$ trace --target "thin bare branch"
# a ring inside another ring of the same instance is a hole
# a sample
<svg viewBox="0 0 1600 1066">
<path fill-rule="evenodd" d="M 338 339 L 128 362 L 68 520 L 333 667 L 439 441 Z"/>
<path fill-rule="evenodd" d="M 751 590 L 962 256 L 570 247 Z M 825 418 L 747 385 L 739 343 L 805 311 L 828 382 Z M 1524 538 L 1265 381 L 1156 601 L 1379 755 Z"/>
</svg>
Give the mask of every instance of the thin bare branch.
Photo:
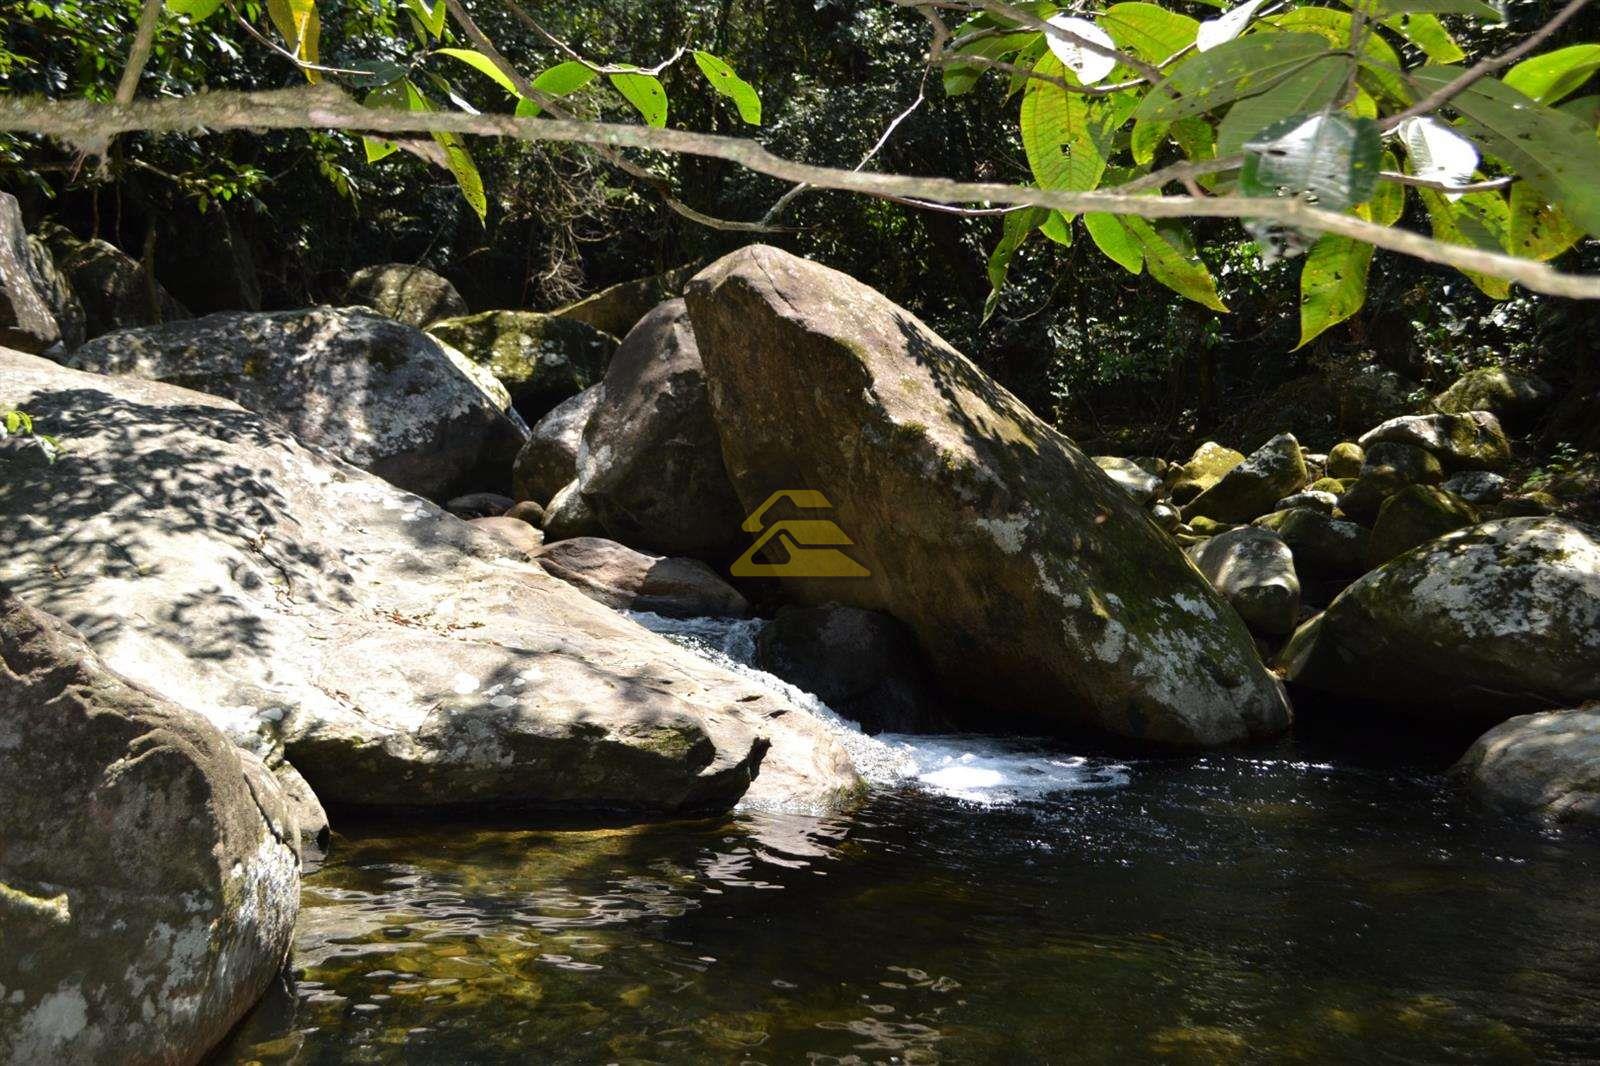
<svg viewBox="0 0 1600 1066">
<path fill-rule="evenodd" d="M 164 0 L 145 0 L 134 40 L 114 98 L 118 103 L 127 104 L 134 99 L 140 77 L 150 55 L 158 21 Z"/>
<path fill-rule="evenodd" d="M 748 139 L 645 126 L 454 112 L 420 112 L 364 108 L 332 85 L 257 93 L 214 92 L 180 99 L 137 101 L 126 105 L 0 96 L 0 131 L 51 135 L 79 144 L 135 130 L 158 132 L 231 129 L 306 128 L 395 133 L 444 132 L 663 151 L 721 159 L 782 180 L 884 198 L 897 197 L 949 205 L 1034 206 L 1070 213 L 1103 212 L 1154 218 L 1202 217 L 1262 219 L 1312 231 L 1338 234 L 1418 259 L 1512 280 L 1537 293 L 1600 300 L 1600 276 L 1564 273 L 1537 262 L 1466 246 L 1448 244 L 1417 233 L 1315 208 L 1295 198 L 1210 197 L 1131 195 L 1118 188 L 1093 192 L 1076 192 L 822 167 L 783 159 Z"/>
</svg>

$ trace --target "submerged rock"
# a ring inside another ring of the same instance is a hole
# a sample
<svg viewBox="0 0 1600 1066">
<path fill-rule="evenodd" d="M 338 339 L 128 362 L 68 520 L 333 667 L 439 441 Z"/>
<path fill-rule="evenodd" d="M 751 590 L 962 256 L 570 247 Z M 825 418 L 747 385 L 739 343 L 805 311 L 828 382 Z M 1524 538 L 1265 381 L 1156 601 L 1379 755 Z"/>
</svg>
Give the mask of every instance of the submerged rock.
<svg viewBox="0 0 1600 1066">
<path fill-rule="evenodd" d="M 1510 444 L 1495 416 L 1485 411 L 1473 411 L 1460 414 L 1411 415 L 1398 417 L 1382 423 L 1361 437 L 1361 446 L 1369 451 L 1375 443 L 1388 442 L 1414 445 L 1435 454 L 1447 470 L 1503 468 L 1510 459 Z"/>
<path fill-rule="evenodd" d="M 514 494 L 518 500 L 535 502 L 542 507 L 550 502 L 563 487 L 577 478 L 577 460 L 585 426 L 591 417 L 600 398 L 599 385 L 590 387 L 558 404 L 534 425 L 530 438 L 516 459 L 512 478 Z"/>
<path fill-rule="evenodd" d="M 75 622 L 111 666 L 216 722 L 237 742 L 273 760 L 284 754 L 336 814 L 340 807 L 600 811 L 651 814 L 724 808 L 736 802 L 818 811 L 853 797 L 859 783 L 838 741 L 800 709 L 593 602 L 497 541 L 429 503 L 297 443 L 290 435 L 230 403 L 158 383 L 77 373 L 44 360 L 0 351 L 0 404 L 32 410 L 72 445 L 55 464 L 8 460 L 0 470 L 9 514 L 0 525 L 0 580 L 16 581 L 39 605 Z"/>
<path fill-rule="evenodd" d="M 502 310 L 440 320 L 430 324 L 427 332 L 489 370 L 506 387 L 517 410 L 530 422 L 537 421 L 559 404 L 599 381 L 618 343 L 614 338 L 578 321 L 535 312 Z"/>
<path fill-rule="evenodd" d="M 84 310 L 44 244 L 27 233 L 17 199 L 9 193 L 0 192 L 0 344 L 36 354 L 59 346 L 66 351 L 79 346 L 85 339 Z"/>
<path fill-rule="evenodd" d="M 1088 727 L 1153 742 L 1204 746 L 1275 734 L 1288 726 L 1290 711 L 1275 681 L 1259 663 L 1247 629 L 1136 503 L 1107 479 L 1086 456 L 912 315 L 848 276 L 766 246 L 749 246 L 724 258 L 691 281 L 686 297 L 706 372 L 727 468 L 744 508 L 754 511 L 779 493 L 807 489 L 822 493 L 830 508 L 815 497 L 779 498 L 762 516 L 768 538 L 785 531 L 801 546 L 854 542 L 800 557 L 865 577 L 798 576 L 782 582 L 785 592 L 802 603 L 836 602 L 891 614 L 911 628 L 930 666 L 969 709 L 966 724 L 980 726 L 997 715 L 1060 731 Z"/>
<path fill-rule="evenodd" d="M 0 1060 L 7 1063 L 196 1062 L 251 1008 L 286 962 L 299 903 L 299 830 L 274 779 L 257 760 L 237 750 L 205 719 L 125 680 L 100 661 L 79 634 L 0 587 L 0 940 Z"/>
<path fill-rule="evenodd" d="M 1279 660 L 1287 678 L 1299 684 L 1392 704 L 1410 713 L 1476 722 L 1600 697 L 1600 530 L 1553 518 L 1523 518 L 1486 522 L 1448 534 L 1404 554 L 1355 582 L 1337 597 L 1325 613 L 1300 628 Z"/>
<path fill-rule="evenodd" d="M 1309 481 L 1302 453 L 1293 435 L 1285 433 L 1273 438 L 1241 463 L 1230 470 L 1213 486 L 1202 493 L 1183 509 L 1186 518 L 1205 517 L 1224 522 L 1248 522 L 1274 509 L 1275 502 L 1303 488 Z"/>
<path fill-rule="evenodd" d="M 443 319 L 462 316 L 468 313 L 467 305 L 451 282 L 427 268 L 412 264 L 390 263 L 363 268 L 352 276 L 345 292 L 345 300 L 348 304 L 370 307 L 379 314 L 419 329 Z"/>
<path fill-rule="evenodd" d="M 649 312 L 625 338 L 605 373 L 594 413 L 584 428 L 578 466 L 579 492 L 610 538 L 653 553 L 718 558 L 736 553 L 745 540 L 740 525 L 745 515 L 724 467 L 721 445 L 706 393 L 705 372 L 683 300 L 670 301 Z"/>
<path fill-rule="evenodd" d="M 321 307 L 300 311 L 261 313 L 218 313 L 199 319 L 119 332 L 88 343 L 61 361 L 76 369 L 169 383 L 237 402 L 300 438 L 407 490 L 436 499 L 461 491 L 500 486 L 527 432 L 494 379 L 425 334 L 366 310 Z"/>
<path fill-rule="evenodd" d="M 1525 425 L 1549 406 L 1556 393 L 1549 383 L 1540 377 L 1497 366 L 1475 369 L 1464 374 L 1448 388 L 1433 398 L 1432 404 L 1438 411 L 1453 414 L 1464 414 L 1474 411 L 1487 411 L 1508 424 Z"/>
<path fill-rule="evenodd" d="M 1180 505 L 1186 504 L 1217 483 L 1226 474 L 1245 460 L 1244 454 L 1214 442 L 1208 441 L 1199 446 L 1187 462 L 1178 467 L 1178 474 L 1172 483 L 1170 495 L 1173 501 Z"/>
<path fill-rule="evenodd" d="M 537 553 L 536 560 L 546 572 L 578 589 L 590 598 L 618 610 L 650 612 L 668 617 L 745 617 L 750 611 L 745 597 L 699 560 L 646 555 L 613 541 L 592 537 L 577 537 L 548 545 Z"/>
<path fill-rule="evenodd" d="M 1368 544 L 1367 566 L 1374 568 L 1417 546 L 1457 529 L 1476 524 L 1481 518 L 1471 505 L 1447 492 L 1431 486 L 1412 485 L 1384 501 L 1374 524 Z"/>
<path fill-rule="evenodd" d="M 1524 715 L 1503 722 L 1479 738 L 1455 767 L 1455 773 L 1464 779 L 1473 796 L 1488 805 L 1506 812 L 1540 817 L 1556 822 L 1600 824 L 1600 702 L 1579 708 Z"/>
<path fill-rule="evenodd" d="M 921 733 L 948 730 L 952 724 L 935 706 L 935 687 L 909 630 L 886 613 L 830 604 L 814 607 L 786 607 L 757 635 L 755 665 L 822 699 L 831 709 L 859 722 L 867 733 Z"/>
<path fill-rule="evenodd" d="M 1300 587 L 1291 550 L 1277 534 L 1268 529 L 1245 527 L 1223 533 L 1189 549 L 1189 554 L 1202 573 L 1254 631 L 1269 635 L 1282 635 L 1292 632 L 1298 620 L 1300 603 Z"/>
</svg>

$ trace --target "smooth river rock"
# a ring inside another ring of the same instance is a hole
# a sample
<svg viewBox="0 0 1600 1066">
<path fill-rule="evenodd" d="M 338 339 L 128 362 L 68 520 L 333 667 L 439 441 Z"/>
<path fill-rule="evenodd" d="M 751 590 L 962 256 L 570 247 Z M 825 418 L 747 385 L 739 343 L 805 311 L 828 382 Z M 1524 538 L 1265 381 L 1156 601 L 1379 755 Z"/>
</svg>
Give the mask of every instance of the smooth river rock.
<svg viewBox="0 0 1600 1066">
<path fill-rule="evenodd" d="M 255 1003 L 286 962 L 299 905 L 299 828 L 274 778 L 257 759 L 237 749 L 207 720 L 121 677 L 98 658 L 72 628 L 29 606 L 0 584 L 0 1063 L 197 1063 Z"/>
<path fill-rule="evenodd" d="M 231 400 L 294 434 L 304 443 L 315 445 L 404 489 L 437 499 L 465 491 L 502 488 L 527 431 L 493 377 L 420 331 L 362 308 L 323 308 L 267 313 L 220 312 L 200 319 L 114 333 L 88 343 L 61 360 L 76 369 L 164 382 Z"/>
<path fill-rule="evenodd" d="M 1476 799 L 1498 810 L 1560 822 L 1600 825 L 1600 702 L 1577 708 L 1550 711 L 1514 717 L 1491 729 L 1476 741 L 1454 769 Z"/>
<path fill-rule="evenodd" d="M 593 602 L 499 542 L 424 500 L 296 442 L 289 434 L 230 403 L 164 384 L 78 373 L 41 359 L 0 351 L 0 404 L 30 410 L 71 445 L 54 466 L 23 456 L 0 467 L 7 519 L 0 523 L 0 580 L 14 581 L 42 607 L 74 623 L 113 667 L 218 723 L 237 742 L 270 759 L 283 752 L 337 817 L 339 807 L 586 811 L 653 815 L 752 804 L 819 811 L 853 798 L 859 781 L 834 735 L 792 705 Z"/>
<path fill-rule="evenodd" d="M 1391 419 L 1375 427 L 1360 438 L 1360 445 L 1369 452 L 1375 443 L 1390 442 L 1415 445 L 1434 454 L 1448 471 L 1467 469 L 1501 469 L 1509 462 L 1511 451 L 1509 442 L 1496 417 L 1487 411 L 1471 411 L 1457 414 L 1408 415 Z"/>
<path fill-rule="evenodd" d="M 550 502 L 562 488 L 576 479 L 578 452 L 582 445 L 584 427 L 592 415 L 600 395 L 600 387 L 596 384 L 563 401 L 551 410 L 534 425 L 528 441 L 516 458 L 512 474 L 513 494 L 518 500 L 535 502 L 542 508 Z"/>
<path fill-rule="evenodd" d="M 774 505 L 761 520 L 769 535 L 779 521 L 832 522 L 853 543 L 846 554 L 869 576 L 779 578 L 785 593 L 803 603 L 833 602 L 886 612 L 905 623 L 952 696 L 963 697 L 969 727 L 1010 719 L 1062 733 L 1085 728 L 1170 745 L 1209 746 L 1275 734 L 1287 728 L 1291 714 L 1278 684 L 1259 662 L 1246 627 L 1138 505 L 1079 450 L 907 311 L 842 273 L 758 244 L 726 256 L 691 281 L 686 296 L 706 373 L 727 469 L 743 506 L 753 511 L 776 492 L 805 489 L 825 494 L 830 510 Z M 785 526 L 800 544 L 838 538 L 824 526 Z"/>
<path fill-rule="evenodd" d="M 1254 631 L 1269 635 L 1283 635 L 1293 631 L 1299 616 L 1301 589 L 1291 549 L 1278 534 L 1268 529 L 1250 526 L 1224 532 L 1188 549 L 1188 553 L 1202 573 Z"/>
<path fill-rule="evenodd" d="M 701 560 L 652 556 L 603 538 L 577 537 L 550 544 L 536 552 L 536 560 L 546 572 L 578 589 L 590 598 L 618 610 L 645 611 L 669 617 L 743 617 L 750 613 L 747 599 Z"/>
</svg>

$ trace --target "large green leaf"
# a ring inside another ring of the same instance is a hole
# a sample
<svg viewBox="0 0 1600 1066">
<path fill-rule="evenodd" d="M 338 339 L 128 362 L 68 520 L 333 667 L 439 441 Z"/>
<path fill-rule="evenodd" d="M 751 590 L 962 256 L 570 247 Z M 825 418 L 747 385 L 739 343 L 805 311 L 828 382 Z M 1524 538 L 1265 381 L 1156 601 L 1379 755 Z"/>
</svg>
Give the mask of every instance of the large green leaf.
<svg viewBox="0 0 1600 1066">
<path fill-rule="evenodd" d="M 1370 220 L 1385 226 L 1396 225 L 1404 211 L 1406 186 L 1400 182 L 1380 179 L 1367 206 Z M 1398 161 L 1392 152 L 1384 150 L 1381 160 L 1381 169 L 1393 173 L 1400 171 Z"/>
<path fill-rule="evenodd" d="M 1375 5 L 1373 0 L 1343 0 L 1350 6 L 1359 6 L 1381 20 L 1398 14 L 1419 13 L 1461 15 L 1493 22 L 1502 22 L 1506 18 L 1501 10 L 1481 0 L 1376 0 Z"/>
<path fill-rule="evenodd" d="M 1241 37 L 1184 60 L 1160 83 L 1150 90 L 1134 114 L 1138 122 L 1169 121 L 1217 109 L 1243 96 L 1259 93 L 1331 50 L 1326 39 L 1309 33 L 1261 32 Z"/>
<path fill-rule="evenodd" d="M 950 54 L 950 58 L 971 57 L 976 60 L 1000 61 L 1039 38 L 1037 33 L 1030 31 L 982 37 Z M 943 84 L 947 95 L 956 96 L 968 92 L 991 67 L 985 62 L 952 62 L 945 64 L 943 71 Z"/>
<path fill-rule="evenodd" d="M 1506 242 L 1507 250 L 1517 256 L 1543 261 L 1553 258 L 1573 246 L 1584 234 L 1569 222 L 1558 209 L 1548 204 L 1540 194 L 1524 181 L 1512 185 L 1509 197 L 1509 220 Z"/>
<path fill-rule="evenodd" d="M 1069 92 L 1048 81 L 1033 78 L 1024 94 L 1020 115 L 1020 127 L 1025 153 L 1036 182 L 1041 188 L 1087 191 L 1098 187 L 1107 162 L 1102 132 L 1097 128 L 1089 98 L 1082 94 Z M 1069 79 L 1073 77 L 1053 54 L 1047 53 L 1036 63 L 1035 72 L 1051 77 Z"/>
<path fill-rule="evenodd" d="M 610 82 L 624 98 L 637 109 L 648 125 L 655 127 L 665 127 L 668 113 L 668 100 L 662 83 L 655 76 L 641 72 L 629 71 L 609 74 Z"/>
<path fill-rule="evenodd" d="M 267 0 L 267 9 L 271 20 L 285 40 L 289 52 L 305 64 L 319 64 L 320 18 L 314 0 Z M 302 66 L 303 73 L 309 82 L 316 83 L 320 81 L 320 73 Z"/>
<path fill-rule="evenodd" d="M 1367 33 L 1362 51 L 1360 79 L 1374 95 L 1402 106 L 1410 100 L 1410 95 L 1400 75 L 1401 57 L 1381 34 Z M 1349 12 L 1316 6 L 1293 7 L 1282 14 L 1270 16 L 1265 20 L 1282 30 L 1298 33 L 1311 33 L 1322 37 L 1334 50 L 1347 50 L 1352 32 L 1352 17 Z"/>
<path fill-rule="evenodd" d="M 1298 347 L 1302 347 L 1329 328 L 1353 315 L 1365 302 L 1368 274 L 1375 247 L 1365 242 L 1334 234 L 1324 234 L 1315 243 L 1305 261 L 1301 275 L 1301 334 Z"/>
<path fill-rule="evenodd" d="M 1331 55 L 1314 61 L 1280 81 L 1267 91 L 1241 99 L 1233 104 L 1218 128 L 1216 150 L 1219 155 L 1230 156 L 1240 151 L 1246 142 L 1268 127 L 1291 116 L 1314 112 L 1331 105 L 1338 99 L 1349 79 L 1353 62 L 1345 56 Z"/>
<path fill-rule="evenodd" d="M 1045 220 L 1049 212 L 1039 208 L 1027 208 L 1007 213 L 1003 220 L 1002 235 L 987 263 L 987 274 L 992 288 L 985 302 L 982 319 L 986 322 L 996 309 L 1008 275 L 1011 261 L 1015 253 L 1035 228 Z"/>
<path fill-rule="evenodd" d="M 1600 144 L 1589 127 L 1570 114 L 1536 103 L 1524 94 L 1494 78 L 1481 78 L 1451 100 L 1449 105 L 1464 117 L 1459 129 L 1529 183 L 1587 233 L 1600 234 Z M 1422 91 L 1430 92 L 1447 84 L 1461 73 L 1460 68 L 1426 66 L 1410 73 Z"/>
<path fill-rule="evenodd" d="M 438 48 L 436 53 L 455 59 L 488 77 L 514 97 L 521 97 L 517 87 L 510 77 L 489 57 L 477 51 L 457 48 Z"/>
<path fill-rule="evenodd" d="M 587 85 L 597 76 L 597 71 L 585 64 L 575 60 L 561 63 L 539 74 L 532 82 L 533 88 L 548 96 L 559 98 L 570 94 Z M 519 99 L 515 114 L 520 117 L 529 117 L 539 115 L 541 109 L 533 99 Z"/>
<path fill-rule="evenodd" d="M 1471 193 L 1453 202 L 1436 190 L 1420 187 L 1417 191 L 1429 214 L 1434 237 L 1443 242 L 1473 247 L 1492 252 L 1503 252 L 1510 227 L 1510 212 L 1505 200 L 1493 192 Z M 1484 293 L 1494 299 L 1506 299 L 1510 292 L 1510 283 L 1503 279 L 1468 271 L 1462 271 Z"/>
<path fill-rule="evenodd" d="M 1138 241 L 1118 216 L 1097 212 L 1084 214 L 1083 221 L 1086 229 L 1097 248 L 1110 259 L 1136 275 L 1143 271 L 1144 256 Z"/>
<path fill-rule="evenodd" d="M 1600 67 L 1600 44 L 1580 44 L 1530 58 L 1515 65 L 1506 73 L 1503 80 L 1506 85 L 1542 104 L 1553 104 L 1581 88 Z"/>
<path fill-rule="evenodd" d="M 1183 49 L 1194 43 L 1199 23 L 1193 18 L 1167 10 L 1153 3 L 1137 2 L 1116 3 L 1094 17 L 1097 24 L 1107 32 L 1121 49 L 1130 50 L 1150 63 L 1163 63 Z"/>
<path fill-rule="evenodd" d="M 165 0 L 165 7 L 171 14 L 188 16 L 193 22 L 198 23 L 210 17 L 216 10 L 222 6 L 223 0 Z"/>
<path fill-rule="evenodd" d="M 1130 215 L 1119 218 L 1122 224 L 1138 243 L 1143 256 L 1145 266 L 1152 278 L 1189 299 L 1220 312 L 1228 311 L 1217 293 L 1214 278 L 1203 262 L 1171 243 L 1145 218 Z"/>
<path fill-rule="evenodd" d="M 1418 48 L 1433 62 L 1443 64 L 1455 63 L 1464 58 L 1464 53 L 1445 27 L 1435 15 L 1427 13 L 1407 13 L 1392 16 L 1382 20 L 1382 24 L 1398 33 Z"/>
<path fill-rule="evenodd" d="M 696 64 L 715 90 L 734 103 L 743 121 L 752 125 L 759 125 L 761 121 L 761 103 L 755 88 L 739 77 L 728 63 L 711 53 L 697 50 L 693 54 Z"/>
<path fill-rule="evenodd" d="M 406 5 L 431 38 L 436 39 L 442 36 L 448 15 L 446 0 L 436 0 L 431 10 L 422 0 L 406 0 Z"/>
</svg>

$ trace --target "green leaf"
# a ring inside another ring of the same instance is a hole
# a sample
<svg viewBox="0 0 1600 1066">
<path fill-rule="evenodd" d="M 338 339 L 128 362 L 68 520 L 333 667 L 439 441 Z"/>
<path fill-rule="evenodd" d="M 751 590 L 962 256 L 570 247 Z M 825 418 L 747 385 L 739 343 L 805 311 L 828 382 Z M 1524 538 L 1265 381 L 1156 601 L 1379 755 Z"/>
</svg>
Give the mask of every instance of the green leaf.
<svg viewBox="0 0 1600 1066">
<path fill-rule="evenodd" d="M 1385 226 L 1395 225 L 1404 212 L 1406 186 L 1398 182 L 1379 179 L 1368 207 L 1370 220 Z M 1391 172 L 1399 172 L 1399 163 L 1391 151 L 1385 150 L 1382 156 L 1381 169 Z"/>
<path fill-rule="evenodd" d="M 1582 44 L 1560 49 L 1522 61 L 1511 68 L 1503 78 L 1505 84 L 1542 104 L 1552 104 L 1575 92 L 1600 68 L 1600 44 Z"/>
<path fill-rule="evenodd" d="M 351 88 L 376 88 L 392 84 L 406 77 L 409 71 L 406 66 L 387 60 L 356 60 L 343 62 L 340 66 L 359 73 L 345 75 L 344 79 Z"/>
<path fill-rule="evenodd" d="M 1327 329 L 1353 315 L 1365 302 L 1368 274 L 1375 247 L 1365 242 L 1333 234 L 1325 234 L 1319 238 L 1307 257 L 1301 272 L 1301 335 L 1298 347 L 1303 347 Z"/>
<path fill-rule="evenodd" d="M 1464 54 L 1458 44 L 1435 15 L 1426 13 L 1407 13 L 1392 16 L 1381 21 L 1383 25 L 1395 31 L 1426 54 L 1432 62 L 1444 64 L 1458 62 L 1464 58 Z"/>
<path fill-rule="evenodd" d="M 1399 74 L 1401 60 L 1397 52 L 1381 34 L 1367 32 L 1361 58 L 1360 80 L 1374 95 L 1402 106 L 1410 102 L 1411 96 Z M 1351 13 L 1330 8 L 1308 6 L 1294 8 L 1280 15 L 1272 16 L 1265 20 L 1282 30 L 1320 35 L 1335 50 L 1348 50 L 1352 29 Z"/>
<path fill-rule="evenodd" d="M 1106 147 L 1101 138 L 1101 131 L 1094 127 L 1089 99 L 1083 94 L 1071 93 L 1048 81 L 1031 79 L 1021 104 L 1020 127 L 1025 153 L 1036 182 L 1041 188 L 1089 191 L 1098 185 L 1106 166 Z M 1053 54 L 1046 53 L 1036 64 L 1035 71 L 1046 76 L 1069 79 L 1073 77 Z"/>
<path fill-rule="evenodd" d="M 375 163 L 384 159 L 398 151 L 398 145 L 392 142 L 369 136 L 362 137 L 367 164 Z"/>
<path fill-rule="evenodd" d="M 202 22 L 211 16 L 222 4 L 223 0 L 166 0 L 165 4 L 166 10 L 173 14 L 186 16 L 194 23 Z"/>
<path fill-rule="evenodd" d="M 1427 209 L 1435 238 L 1448 243 L 1478 248 L 1493 252 L 1504 252 L 1503 236 L 1509 235 L 1509 208 L 1501 197 L 1491 191 L 1468 194 L 1453 202 L 1436 190 L 1418 186 L 1417 191 Z M 1511 284 L 1504 279 L 1467 271 L 1461 271 L 1485 294 L 1497 300 L 1508 298 Z"/>
<path fill-rule="evenodd" d="M 1138 2 L 1116 3 L 1094 17 L 1096 23 L 1109 34 L 1119 48 L 1133 52 L 1150 63 L 1164 63 L 1178 52 L 1194 43 L 1199 24 L 1195 19 L 1165 9 L 1152 3 Z"/>
<path fill-rule="evenodd" d="M 420 0 L 405 0 L 407 7 L 415 16 L 432 39 L 439 39 L 443 33 L 448 14 L 446 0 L 437 0 L 431 10 Z"/>
<path fill-rule="evenodd" d="M 1039 223 L 1038 228 L 1042 234 L 1052 241 L 1063 246 L 1071 246 L 1072 240 L 1071 219 L 1056 210 L 1051 210 L 1043 221 Z"/>
<path fill-rule="evenodd" d="M 950 58 L 969 57 L 982 60 L 1000 61 L 1008 54 L 1018 52 L 1040 35 L 1030 31 L 981 38 L 950 53 Z M 971 90 L 991 67 L 981 62 L 949 62 L 944 66 L 942 78 L 946 94 L 950 96 L 961 95 Z"/>
<path fill-rule="evenodd" d="M 533 80 L 533 86 L 540 91 L 553 97 L 563 97 L 589 84 L 596 76 L 597 72 L 580 61 L 572 60 L 564 62 L 541 73 Z"/>
<path fill-rule="evenodd" d="M 1600 234 L 1600 145 L 1592 129 L 1568 113 L 1535 103 L 1529 97 L 1493 78 L 1481 78 L 1451 100 L 1449 105 L 1464 117 L 1458 128 L 1529 183 L 1587 233 Z M 1427 66 L 1411 72 L 1411 78 L 1427 93 L 1447 84 L 1460 74 L 1460 68 Z"/>
<path fill-rule="evenodd" d="M 1048 213 L 1041 208 L 1028 208 L 1006 214 L 1003 220 L 1002 236 L 988 260 L 987 274 L 991 284 L 991 290 L 985 302 L 982 320 L 987 321 L 996 309 L 1007 278 L 1011 261 L 1014 255 L 1036 226 L 1045 220 Z"/>
<path fill-rule="evenodd" d="M 737 75 L 732 67 L 723 60 L 710 53 L 696 50 L 693 54 L 696 64 L 715 90 L 733 102 L 745 123 L 758 126 L 761 122 L 761 102 L 755 89 Z"/>
<path fill-rule="evenodd" d="M 1559 210 L 1545 202 L 1544 198 L 1525 182 L 1518 182 L 1511 187 L 1509 198 L 1509 221 L 1506 239 L 1507 250 L 1515 255 L 1540 261 L 1550 260 L 1573 246 L 1584 234 L 1571 224 Z"/>
<path fill-rule="evenodd" d="M 1184 60 L 1160 83 L 1151 89 L 1134 113 L 1137 122 L 1169 121 L 1217 109 L 1243 96 L 1262 92 L 1331 49 L 1323 37 L 1305 33 L 1267 32 L 1246 35 Z"/>
<path fill-rule="evenodd" d="M 612 73 L 609 77 L 612 84 L 625 99 L 637 109 L 648 125 L 655 127 L 665 127 L 668 113 L 668 100 L 662 83 L 655 76 L 639 72 Z"/>
<path fill-rule="evenodd" d="M 1280 81 L 1269 90 L 1240 100 L 1233 104 L 1218 128 L 1216 149 L 1219 155 L 1228 156 L 1238 153 L 1246 142 L 1268 127 L 1289 117 L 1319 110 L 1334 103 L 1342 92 L 1349 78 L 1352 64 L 1347 57 L 1331 55 L 1314 61 Z"/>
<path fill-rule="evenodd" d="M 1269 128 L 1244 145 L 1245 158 L 1238 186 L 1245 196 L 1266 197 L 1294 196 L 1329 211 L 1343 211 L 1372 197 L 1381 159 L 1381 141 L 1375 122 L 1367 119 L 1353 119 L 1341 113 L 1324 112 L 1288 118 Z M 1281 256 L 1298 254 L 1311 246 L 1314 236 L 1269 221 L 1246 220 L 1245 224 L 1261 246 L 1264 259 L 1269 262 Z"/>
<path fill-rule="evenodd" d="M 438 48 L 435 53 L 455 59 L 488 77 L 514 97 L 522 96 L 515 83 L 491 58 L 478 51 L 458 48 Z"/>
<path fill-rule="evenodd" d="M 464 198 L 482 223 L 486 221 L 487 199 L 480 174 L 460 135 L 448 132 L 437 132 L 433 135 L 435 140 L 445 151 L 448 165 Z"/>
<path fill-rule="evenodd" d="M 1359 0 L 1361 7 L 1369 11 L 1380 20 L 1399 14 L 1416 13 L 1459 15 L 1495 22 L 1505 22 L 1505 15 L 1500 9 L 1481 0 L 1380 0 L 1374 5 L 1371 0 Z"/>
<path fill-rule="evenodd" d="M 1130 215 L 1119 218 L 1121 223 L 1137 242 L 1143 255 L 1145 266 L 1152 278 L 1181 295 L 1214 310 L 1225 313 L 1227 309 L 1218 296 L 1214 279 L 1205 265 L 1197 258 L 1193 258 L 1171 243 L 1144 218 Z"/>
<path fill-rule="evenodd" d="M 1110 259 L 1135 275 L 1143 271 L 1144 256 L 1138 241 L 1123 223 L 1122 219 L 1112 214 L 1093 212 L 1084 214 L 1083 221 L 1086 229 L 1097 248 Z"/>
</svg>

